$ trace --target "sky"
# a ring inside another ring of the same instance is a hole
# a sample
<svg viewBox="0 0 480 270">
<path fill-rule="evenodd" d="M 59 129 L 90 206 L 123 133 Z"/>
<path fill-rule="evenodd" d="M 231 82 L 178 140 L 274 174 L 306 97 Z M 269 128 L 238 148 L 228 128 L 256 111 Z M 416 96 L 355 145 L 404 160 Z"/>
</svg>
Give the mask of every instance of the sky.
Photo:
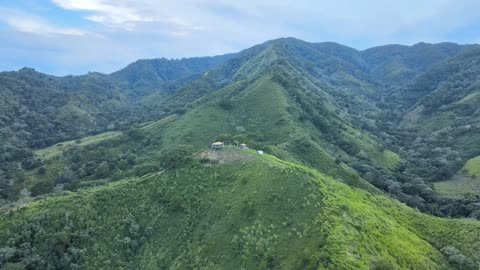
<svg viewBox="0 0 480 270">
<path fill-rule="evenodd" d="M 153 58 L 177 58 L 215 55 L 239 51 L 268 40 L 283 37 L 294 37 L 311 42 L 334 41 L 361 50 L 371 47 L 388 44 L 402 44 L 409 45 L 421 42 L 454 42 L 463 44 L 480 43 L 480 0 L 363 0 L 254 0 L 177 0 L 173 1 L 151 0 L 0 0 L 0 71 L 17 70 L 26 66 L 42 72 L 61 76 L 71 74 L 78 75 L 93 71 L 108 73 L 115 71 L 138 59 Z"/>
</svg>

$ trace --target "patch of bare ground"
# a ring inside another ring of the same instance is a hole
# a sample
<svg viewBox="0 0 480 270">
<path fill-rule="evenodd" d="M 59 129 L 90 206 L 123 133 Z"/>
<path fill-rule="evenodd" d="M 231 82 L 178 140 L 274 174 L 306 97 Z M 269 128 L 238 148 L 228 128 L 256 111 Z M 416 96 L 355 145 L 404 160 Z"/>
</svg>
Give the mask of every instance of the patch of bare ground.
<svg viewBox="0 0 480 270">
<path fill-rule="evenodd" d="M 199 153 L 196 158 L 202 160 L 202 163 L 208 166 L 215 164 L 222 164 L 238 162 L 246 162 L 252 160 L 254 157 L 251 155 L 249 155 L 243 150 L 232 147 L 226 147 L 220 150 L 210 150 Z"/>
</svg>

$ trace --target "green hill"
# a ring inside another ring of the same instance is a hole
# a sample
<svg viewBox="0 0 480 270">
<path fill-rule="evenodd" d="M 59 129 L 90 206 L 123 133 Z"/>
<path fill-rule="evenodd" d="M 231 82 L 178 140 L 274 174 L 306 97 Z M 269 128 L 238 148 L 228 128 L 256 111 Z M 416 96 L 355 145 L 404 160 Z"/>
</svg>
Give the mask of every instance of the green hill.
<svg viewBox="0 0 480 270">
<path fill-rule="evenodd" d="M 190 61 L 142 61 L 149 67 L 166 64 L 155 72 L 170 68 L 177 70 L 163 79 L 182 86 L 170 93 L 146 94 L 130 113 L 138 119 L 149 120 L 164 118 L 141 129 L 135 127 L 121 136 L 90 147 L 62 148 L 62 155 L 53 160 L 36 160 L 26 171 L 16 172 L 18 180 L 5 188 L 10 195 L 10 201 L 20 198 L 20 191 L 25 188 L 37 195 L 49 193 L 59 185 L 71 190 L 99 184 L 133 175 L 143 166 L 148 167 L 161 150 L 181 144 L 193 145 L 197 149 L 203 148 L 214 140 L 242 141 L 286 160 L 311 166 L 354 186 L 372 189 L 371 184 L 413 207 L 442 216 L 469 216 L 476 210 L 474 201 L 466 212 L 445 210 L 445 205 L 454 205 L 454 202 L 440 200 L 436 195 L 430 182 L 444 179 L 462 162 L 456 158 L 461 154 L 445 149 L 448 166 L 443 166 L 443 159 L 435 160 L 428 151 L 424 162 L 411 154 L 414 150 L 436 148 L 443 145 L 435 142 L 427 147 L 412 148 L 410 136 L 422 135 L 398 133 L 396 114 L 389 113 L 378 100 L 384 93 L 376 75 L 372 73 L 369 53 L 357 51 L 335 43 L 307 43 L 290 37 L 267 42 L 224 58 L 194 59 Z M 424 44 L 421 48 L 443 51 L 447 47 L 452 49 L 436 60 L 418 59 L 425 69 L 449 55 L 459 53 L 468 47 Z M 213 65 L 212 69 L 190 82 L 179 83 L 183 75 L 190 76 L 203 60 Z M 405 49 L 400 55 L 409 59 L 419 52 L 415 48 Z M 385 56 L 374 61 L 378 64 L 389 59 L 387 51 L 379 48 L 375 58 L 384 52 Z M 384 128 L 385 123 L 393 123 L 394 129 Z M 431 163 L 418 169 L 416 164 Z M 133 71 L 138 63 L 126 69 Z"/>
<path fill-rule="evenodd" d="M 1 218 L 0 229 L 2 264 L 5 269 L 28 267 L 37 269 L 50 268 L 132 268 L 155 269 L 163 268 L 180 269 L 319 269 L 448 269 L 447 258 L 439 251 L 447 246 L 453 246 L 466 256 L 474 257 L 480 250 L 478 232 L 480 223 L 471 221 L 447 220 L 426 216 L 384 197 L 349 187 L 316 171 L 251 151 L 225 149 L 214 158 L 188 162 L 175 169 L 163 170 L 137 178 L 127 179 L 95 189 L 55 197 L 32 203 Z M 235 160 L 228 157 L 236 154 L 242 158 Z M 470 260 L 463 256 L 467 268 Z"/>
<path fill-rule="evenodd" d="M 25 175 L 26 179 L 17 189 L 27 188 L 38 195 L 51 192 L 57 184 L 65 185 L 69 190 L 74 190 L 93 180 L 102 180 L 94 184 L 103 183 L 105 178 L 112 180 L 134 175 L 138 175 L 137 171 L 149 164 L 155 167 L 155 159 L 161 151 L 183 145 L 190 145 L 197 149 L 203 149 L 216 140 L 237 141 L 246 143 L 252 147 L 266 151 L 287 160 L 311 166 L 354 186 L 375 190 L 372 186 L 362 179 L 351 167 L 358 163 L 374 165 L 385 174 L 391 174 L 400 161 L 398 155 L 384 148 L 379 141 L 349 124 L 348 118 L 335 115 L 335 105 L 320 93 L 308 93 L 301 82 L 295 85 L 285 83 L 294 71 L 287 66 L 278 65 L 277 69 L 254 78 L 240 81 L 208 95 L 189 106 L 185 114 L 172 116 L 136 129 L 125 132 L 121 135 L 109 136 L 108 134 L 85 139 L 78 143 L 62 143 L 61 148 L 55 147 L 37 151 L 37 156 L 43 159 L 43 169 L 32 170 Z M 107 173 L 97 173 L 105 169 Z M 101 165 L 107 168 L 100 169 Z"/>
<path fill-rule="evenodd" d="M 0 269 L 368 269 L 473 269 L 480 260 L 479 232 L 480 203 L 478 196 L 463 192 L 474 184 L 476 160 L 466 161 L 478 155 L 478 55 L 477 47 L 443 43 L 408 46 L 391 45 L 359 51 L 332 42 L 310 43 L 292 38 L 283 38 L 263 43 L 235 54 L 213 57 L 172 60 L 141 60 L 111 75 L 93 73 L 83 76 L 54 77 L 26 69 L 16 72 L 0 73 L 0 140 L 0 195 Z M 206 151 L 215 140 L 231 145 L 244 142 L 252 149 L 264 151 L 264 155 L 228 146 L 217 152 Z M 419 212 L 452 218 L 444 219 Z"/>
</svg>

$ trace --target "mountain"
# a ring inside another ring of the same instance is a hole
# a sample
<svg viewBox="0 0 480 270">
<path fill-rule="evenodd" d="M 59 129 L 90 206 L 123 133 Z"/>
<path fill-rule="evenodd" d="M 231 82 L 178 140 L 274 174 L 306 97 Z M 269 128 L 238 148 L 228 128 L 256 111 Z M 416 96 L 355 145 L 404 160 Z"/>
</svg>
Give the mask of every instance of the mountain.
<svg viewBox="0 0 480 270">
<path fill-rule="evenodd" d="M 93 73 L 78 77 L 53 77 L 28 69 L 1 74 L 6 82 L 1 90 L 0 108 L 9 113 L 3 118 L 8 162 L 0 175 L 3 201 L 0 217 L 0 265 L 8 269 L 84 268 L 261 269 L 448 269 L 453 268 L 474 269 L 478 257 L 480 202 L 478 197 L 466 195 L 452 197 L 436 191 L 439 181 L 451 179 L 461 169 L 473 179 L 477 162 L 466 163 L 467 159 L 480 155 L 478 148 L 466 146 L 476 142 L 475 123 L 474 103 L 459 109 L 458 100 L 475 101 L 477 52 L 475 46 L 448 44 L 418 44 L 410 47 L 393 45 L 360 51 L 335 43 L 308 43 L 291 37 L 266 42 L 234 54 L 210 58 L 141 60 L 111 75 Z M 208 151 L 214 141 L 222 141 L 230 145 L 219 151 Z M 471 124 L 460 136 L 456 136 L 455 123 Z M 239 150 L 234 145 L 245 142 L 252 150 Z M 33 145 L 39 136 L 51 139 L 46 143 Z M 32 119 L 31 126 L 14 123 Z M 31 132 L 31 137 L 21 135 L 23 131 Z M 51 137 L 59 132 L 64 137 Z"/>
<path fill-rule="evenodd" d="M 376 47 L 362 51 L 362 56 L 373 76 L 379 80 L 388 88 L 396 87 L 406 83 L 415 78 L 420 74 L 428 70 L 434 65 L 442 63 L 450 58 L 479 47 L 478 45 L 460 45 L 452 43 L 441 43 L 435 44 L 419 43 L 412 46 L 394 45 L 389 45 Z"/>
<path fill-rule="evenodd" d="M 351 96 L 340 94 L 334 97 L 336 89 L 306 73 L 302 66 L 297 65 L 297 54 L 285 52 L 292 41 L 287 39 L 287 43 L 277 43 L 266 45 L 260 53 L 248 51 L 243 53 L 250 59 L 233 59 L 192 83 L 193 87 L 186 87 L 170 98 L 177 102 L 177 110 L 187 104 L 183 111 L 140 129 L 137 135 L 147 140 L 132 140 L 125 131 L 125 139 L 118 149 L 112 145 L 101 156 L 116 156 L 119 152 L 125 155 L 135 154 L 148 160 L 146 156 L 172 146 L 187 144 L 199 149 L 203 148 L 215 139 L 243 141 L 285 159 L 312 166 L 360 187 L 372 189 L 351 167 L 362 167 L 364 173 L 371 170 L 376 172 L 376 176 L 369 176 L 369 181 L 375 181 L 381 175 L 391 174 L 400 161 L 400 157 L 384 147 L 382 143 L 371 134 L 361 131 L 350 115 L 351 111 L 360 111 L 360 107 L 370 105 L 361 99 L 355 102 Z M 40 194 L 51 191 L 55 185 L 65 183 L 72 188 L 83 182 L 84 171 L 95 171 L 102 160 L 89 169 L 84 168 L 97 154 L 87 152 L 80 155 L 88 158 L 81 160 L 76 153 L 64 153 L 62 164 L 47 162 L 43 167 L 49 174 L 40 177 L 36 174 L 26 176 L 25 186 L 36 194 Z M 62 171 L 71 171 L 75 175 L 66 181 L 62 175 Z M 197 99 L 198 94 L 206 84 L 204 96 Z M 95 173 L 89 173 L 90 180 L 99 179 Z M 109 166 L 112 172 L 117 168 L 113 160 Z M 349 104 L 349 108 L 342 108 L 341 102 Z M 324 71 L 319 68 L 315 76 Z"/>
<path fill-rule="evenodd" d="M 173 92 L 181 86 L 194 80 L 209 70 L 221 64 L 227 60 L 235 57 L 235 54 L 220 55 L 222 56 L 175 59 L 170 60 L 165 58 L 157 59 L 145 59 L 139 60 L 131 64 L 124 68 L 109 75 L 112 78 L 120 82 L 126 88 L 130 88 L 137 96 L 144 97 L 154 92 L 167 93 Z"/>
<path fill-rule="evenodd" d="M 3 198 L 11 199 L 12 188 L 10 183 L 20 174 L 18 163 L 21 162 L 24 169 L 33 168 L 37 163 L 32 154 L 32 149 L 45 147 L 56 143 L 110 130 L 123 129 L 133 123 L 150 119 L 155 116 L 165 116 L 172 112 L 157 111 L 153 116 L 148 113 L 148 108 L 141 99 L 146 97 L 152 101 L 161 98 L 194 79 L 210 68 L 232 57 L 232 55 L 225 56 L 175 60 L 142 60 L 110 75 L 92 73 L 82 76 L 73 76 L 57 77 L 44 74 L 29 68 L 22 69 L 17 72 L 0 72 L 0 141 L 0 190 Z M 154 92 L 146 86 L 158 85 Z M 135 77 L 134 70 L 143 76 Z M 150 75 L 163 73 L 164 77 Z"/>
<path fill-rule="evenodd" d="M 450 260 L 452 267 L 461 262 L 465 269 L 474 269 L 473 263 L 467 256 L 478 254 L 478 222 L 435 218 L 421 214 L 388 198 L 352 188 L 314 170 L 283 161 L 269 155 L 260 156 L 255 151 L 230 148 L 217 152 L 204 152 L 186 159 L 176 167 L 117 182 L 107 186 L 59 196 L 33 203 L 23 209 L 16 211 L 0 221 L 0 238 L 4 244 L 2 249 L 2 262 L 6 268 L 130 268 L 153 269 L 162 268 L 183 269 L 187 268 L 204 269 L 317 269 L 321 267 L 331 269 L 445 269 L 449 265 L 448 256 L 462 259 Z"/>
<path fill-rule="evenodd" d="M 448 206 L 456 203 L 435 196 L 430 182 L 446 179 L 461 167 L 460 152 L 450 153 L 449 148 L 437 143 L 428 143 L 416 148 L 426 152 L 425 157 L 420 157 L 411 154 L 413 149 L 409 145 L 411 134 L 390 129 L 390 123 L 398 123 L 400 116 L 389 114 L 386 110 L 382 98 L 389 102 L 388 95 L 402 92 L 386 91 L 371 68 L 373 55 L 378 58 L 376 62 L 388 62 L 392 54 L 384 48 L 376 48 L 386 56 L 379 59 L 380 53 L 362 52 L 334 43 L 310 43 L 292 38 L 284 38 L 263 43 L 241 52 L 223 57 L 187 59 L 174 61 L 156 60 L 142 60 L 113 75 L 90 74 L 86 77 L 98 76 L 112 83 L 125 98 L 127 105 L 118 106 L 126 112 L 122 114 L 117 110 L 108 110 L 116 118 L 113 126 L 127 126 L 136 121 L 147 121 L 175 114 L 186 114 L 173 124 L 178 131 L 174 133 L 176 144 L 191 144 L 204 147 L 211 140 L 221 134 L 231 137 L 239 136 L 284 159 L 312 166 L 344 180 L 364 186 L 366 180 L 412 206 L 437 215 L 470 216 L 476 211 L 475 201 L 466 203 L 467 208 L 452 212 Z M 55 166 L 54 172 L 45 179 L 16 169 L 15 165 L 7 165 L 7 172 L 2 181 L 3 192 L 8 200 L 15 199 L 23 187 L 34 189 L 37 195 L 50 192 L 59 181 L 63 181 L 62 172 L 75 171 L 76 176 L 69 175 L 68 179 L 80 179 L 86 174 L 73 165 L 77 162 L 66 161 L 71 166 Z M 133 93 L 125 78 L 138 65 L 150 70 L 137 73 L 153 74 L 169 68 L 173 71 L 159 79 L 177 84 L 177 90 L 170 92 L 145 92 L 142 99 Z M 431 45 L 418 44 L 400 54 L 405 60 L 421 51 L 430 48 L 435 52 L 441 51 L 453 54 L 471 50 L 471 46 L 444 44 Z M 42 166 L 43 161 L 34 156 L 23 154 L 26 158 L 23 162 L 23 168 L 29 171 Z M 201 69 L 199 62 L 204 61 L 205 69 L 212 68 L 192 81 L 180 81 Z M 223 115 L 215 127 L 208 124 L 197 126 L 219 117 L 212 114 Z M 438 63 L 419 57 L 425 67 L 430 63 L 433 70 Z M 428 149 L 441 147 L 445 149 L 432 157 Z M 206 126 L 209 130 L 208 136 L 193 139 L 189 137 L 201 135 Z M 19 175 L 22 180 L 12 186 L 12 180 Z M 190 120 L 200 115 L 204 115 L 202 119 Z M 112 124 L 99 126 L 105 130 Z M 443 161 L 444 157 L 447 161 L 447 167 Z M 414 164 L 423 164 L 420 168 Z M 184 142 L 178 139 L 186 138 Z"/>
<path fill-rule="evenodd" d="M 132 120 L 128 108 L 129 100 L 127 95 L 112 81 L 105 75 L 94 73 L 77 77 L 69 76 L 61 78 L 43 74 L 27 68 L 25 68 L 17 72 L 6 72 L 0 73 L 0 142 L 0 188 L 2 192 L 2 197 L 10 197 L 11 183 L 20 169 L 19 162 L 26 169 L 30 168 L 37 163 L 33 158 L 31 149 L 45 147 L 64 140 L 82 137 L 88 134 L 119 128 L 125 123 Z"/>
<path fill-rule="evenodd" d="M 480 48 L 456 57 L 441 65 L 437 66 L 421 76 L 404 89 L 402 93 L 396 93 L 396 96 L 411 97 L 405 100 L 404 106 L 407 110 L 402 120 L 402 124 L 413 128 L 417 128 L 421 134 L 442 133 L 448 133 L 452 138 L 456 149 L 460 150 L 470 157 L 480 152 L 480 148 L 476 147 L 478 143 L 476 136 L 468 136 L 475 133 L 479 127 L 480 117 L 479 119 L 480 112 L 476 106 L 480 100 L 480 76 L 478 72 L 480 69 Z"/>
</svg>

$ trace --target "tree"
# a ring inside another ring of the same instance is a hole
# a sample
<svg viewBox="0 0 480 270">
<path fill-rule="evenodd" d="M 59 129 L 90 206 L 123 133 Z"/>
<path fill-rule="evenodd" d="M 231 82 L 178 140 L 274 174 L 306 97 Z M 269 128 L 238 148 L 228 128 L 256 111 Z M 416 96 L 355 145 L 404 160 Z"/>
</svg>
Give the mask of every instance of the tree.
<svg viewBox="0 0 480 270">
<path fill-rule="evenodd" d="M 161 166 L 166 169 L 172 169 L 177 168 L 189 162 L 193 159 L 192 156 L 194 149 L 191 145 L 180 145 L 171 149 L 167 149 L 161 152 L 160 161 Z"/>
<path fill-rule="evenodd" d="M 95 177 L 98 178 L 105 178 L 109 176 L 111 171 L 111 170 L 108 163 L 105 161 L 104 161 L 99 164 L 99 165 L 95 170 Z"/>
<path fill-rule="evenodd" d="M 64 183 L 68 183 L 76 179 L 76 176 L 74 172 L 72 171 L 70 167 L 66 166 L 59 174 L 57 178 L 57 182 Z"/>
<path fill-rule="evenodd" d="M 459 250 L 452 246 L 447 246 L 443 248 L 442 247 L 441 251 L 443 254 L 447 256 L 449 263 L 457 269 L 466 270 L 475 270 L 476 266 L 474 262 L 469 258 L 463 255 Z"/>
</svg>

